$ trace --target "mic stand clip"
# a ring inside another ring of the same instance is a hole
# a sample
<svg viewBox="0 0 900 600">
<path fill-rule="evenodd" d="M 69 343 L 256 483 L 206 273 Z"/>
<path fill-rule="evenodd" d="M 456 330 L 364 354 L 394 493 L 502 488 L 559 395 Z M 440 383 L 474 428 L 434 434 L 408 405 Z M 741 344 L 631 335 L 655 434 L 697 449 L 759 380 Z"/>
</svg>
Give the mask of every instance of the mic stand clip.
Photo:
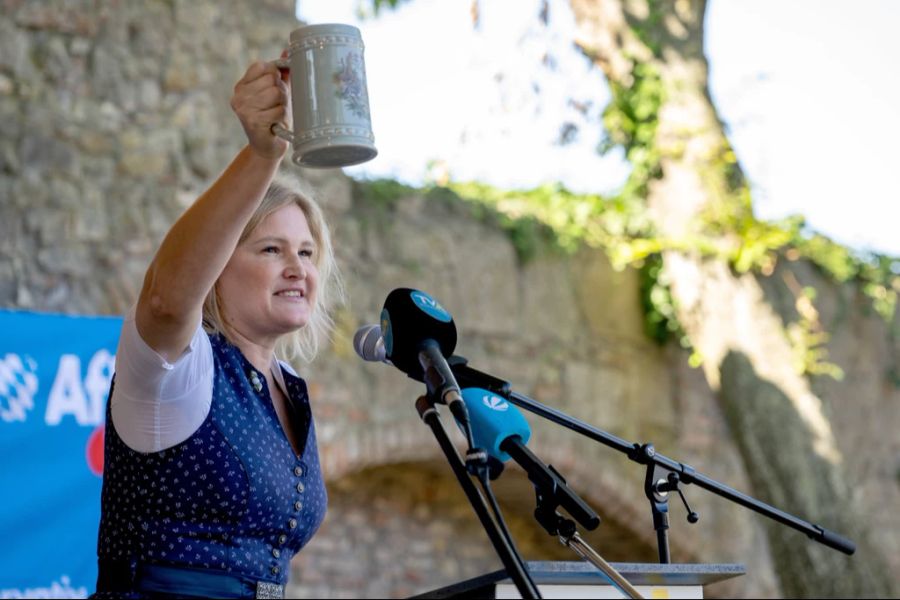
<svg viewBox="0 0 900 600">
<path fill-rule="evenodd" d="M 562 516 L 556 510 L 559 504 L 557 497 L 559 491 L 557 487 L 565 487 L 565 481 L 553 467 L 548 465 L 548 469 L 553 470 L 553 477 L 529 477 L 535 486 L 536 501 L 535 518 L 549 534 L 557 536 L 561 544 L 570 548 L 583 559 L 597 567 L 616 588 L 627 597 L 635 599 L 643 598 L 633 585 L 619 573 L 581 537 L 573 520 Z"/>
<path fill-rule="evenodd" d="M 682 475 L 675 471 L 652 461 L 656 453 L 653 445 L 648 443 L 635 447 L 635 460 L 647 466 L 644 487 L 645 494 L 650 502 L 654 528 L 657 535 L 659 562 L 667 565 L 671 560 L 668 537 L 669 521 L 668 522 L 669 492 L 677 492 L 688 512 L 687 520 L 691 525 L 699 521 L 699 514 L 691 509 L 680 486 L 681 483 L 689 484 L 692 480 L 693 469 L 687 465 L 681 465 L 683 471 Z"/>
<path fill-rule="evenodd" d="M 644 493 L 650 501 L 650 511 L 653 516 L 653 527 L 656 531 L 656 542 L 659 549 L 659 563 L 666 564 L 672 562 L 669 546 L 669 492 L 677 492 L 688 512 L 687 521 L 692 524 L 700 520 L 700 515 L 692 510 L 681 490 L 680 483 L 691 483 L 693 469 L 687 465 L 681 465 L 684 470 L 683 476 L 651 460 L 657 453 L 652 444 L 643 444 L 635 447 L 636 461 L 647 465 L 647 474 L 644 478 Z"/>
</svg>

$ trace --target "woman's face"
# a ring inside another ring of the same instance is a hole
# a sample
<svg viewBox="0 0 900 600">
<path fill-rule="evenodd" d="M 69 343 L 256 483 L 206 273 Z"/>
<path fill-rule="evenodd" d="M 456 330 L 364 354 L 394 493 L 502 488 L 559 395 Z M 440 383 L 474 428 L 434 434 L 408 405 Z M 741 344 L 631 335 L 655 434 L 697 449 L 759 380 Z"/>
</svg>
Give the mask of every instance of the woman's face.
<svg viewBox="0 0 900 600">
<path fill-rule="evenodd" d="M 245 338 L 257 343 L 273 343 L 279 336 L 305 326 L 311 318 L 316 298 L 318 273 L 315 263 L 317 248 L 304 213 L 300 207 L 293 203 L 284 206 L 268 215 L 236 249 L 219 279 L 217 285 L 224 318 L 229 327 Z"/>
</svg>

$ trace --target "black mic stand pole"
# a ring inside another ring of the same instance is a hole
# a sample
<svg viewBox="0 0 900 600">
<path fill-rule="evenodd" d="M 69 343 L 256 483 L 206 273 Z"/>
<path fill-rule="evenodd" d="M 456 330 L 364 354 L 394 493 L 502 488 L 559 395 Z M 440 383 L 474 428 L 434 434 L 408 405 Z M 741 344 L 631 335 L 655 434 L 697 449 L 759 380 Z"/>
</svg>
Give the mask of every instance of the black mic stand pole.
<svg viewBox="0 0 900 600">
<path fill-rule="evenodd" d="M 645 493 L 650 501 L 654 526 L 658 539 L 660 563 L 668 563 L 670 559 L 668 543 L 668 500 L 670 492 L 677 492 L 684 503 L 688 512 L 687 520 L 693 524 L 699 520 L 699 515 L 690 508 L 679 485 L 693 483 L 711 492 L 803 533 L 813 540 L 848 555 L 854 555 L 856 547 L 853 541 L 823 527 L 806 521 L 771 506 L 697 472 L 690 466 L 658 454 L 651 443 L 631 443 L 512 391 L 509 382 L 468 367 L 465 357 L 454 355 L 447 360 L 461 387 L 481 387 L 501 396 L 518 406 L 623 453 L 635 462 L 646 466 Z"/>
<path fill-rule="evenodd" d="M 576 419 L 515 392 L 509 392 L 507 399 L 518 406 L 623 453 L 632 460 L 647 467 L 645 482 L 645 493 L 650 501 L 659 547 L 660 563 L 669 563 L 667 502 L 669 492 L 678 492 L 688 511 L 688 522 L 695 523 L 700 518 L 687 504 L 679 484 L 694 484 L 803 533 L 811 539 L 848 555 L 854 554 L 856 547 L 854 542 L 836 533 L 782 511 L 697 472 L 692 467 L 656 453 L 654 446 L 648 443 L 643 444 L 631 443 Z M 469 369 L 469 377 L 476 379 L 475 373 L 482 374 Z"/>
<path fill-rule="evenodd" d="M 500 531 L 490 513 L 484 498 L 474 484 L 468 473 L 466 467 L 446 431 L 431 398 L 421 395 L 416 401 L 416 408 L 423 422 L 430 427 L 444 454 L 488 536 L 508 574 L 515 584 L 522 598 L 540 599 L 541 595 L 526 568 L 522 559 Z"/>
</svg>

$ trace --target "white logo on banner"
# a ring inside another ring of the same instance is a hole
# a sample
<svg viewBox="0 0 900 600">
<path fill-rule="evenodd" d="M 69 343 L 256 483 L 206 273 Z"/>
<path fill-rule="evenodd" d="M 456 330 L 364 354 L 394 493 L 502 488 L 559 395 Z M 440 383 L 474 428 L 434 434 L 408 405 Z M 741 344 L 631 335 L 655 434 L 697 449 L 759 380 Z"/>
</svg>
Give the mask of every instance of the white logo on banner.
<svg viewBox="0 0 900 600">
<path fill-rule="evenodd" d="M 104 349 L 95 352 L 88 363 L 86 378 L 81 378 L 81 361 L 76 354 L 64 354 L 60 356 L 59 364 L 48 394 L 47 405 L 44 418 L 47 425 L 58 425 L 64 416 L 71 415 L 79 425 L 97 425 L 101 423 L 114 366 L 115 356 Z M 10 352 L 0 360 L 0 420 L 5 422 L 26 421 L 28 411 L 34 408 L 34 399 L 39 386 L 36 361 L 28 355 L 23 357 Z"/>
<path fill-rule="evenodd" d="M 72 415 L 79 425 L 96 425 L 102 422 L 106 399 L 115 363 L 115 356 L 102 348 L 94 354 L 88 364 L 86 377 L 82 382 L 81 375 L 81 362 L 78 356 L 73 354 L 65 354 L 60 357 L 58 369 L 49 393 L 45 419 L 47 425 L 57 425 L 65 415 Z"/>
<path fill-rule="evenodd" d="M 38 379 L 36 375 L 37 366 L 34 360 L 26 355 L 23 361 L 20 355 L 9 353 L 0 361 L 0 419 L 6 422 L 19 421 L 25 421 L 27 411 L 34 408 L 34 396 L 38 388 Z"/>
</svg>

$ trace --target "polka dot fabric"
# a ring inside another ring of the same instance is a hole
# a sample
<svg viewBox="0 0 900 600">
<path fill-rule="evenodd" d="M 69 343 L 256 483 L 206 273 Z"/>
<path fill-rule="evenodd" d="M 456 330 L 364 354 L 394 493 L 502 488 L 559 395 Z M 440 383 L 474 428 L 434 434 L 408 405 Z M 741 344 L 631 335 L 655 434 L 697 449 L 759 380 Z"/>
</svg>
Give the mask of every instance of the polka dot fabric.
<svg viewBox="0 0 900 600">
<path fill-rule="evenodd" d="M 279 422 L 264 377 L 256 375 L 263 385 L 257 392 L 249 381 L 256 371 L 238 349 L 216 334 L 211 339 L 215 361 L 215 376 L 210 414 L 191 438 L 173 448 L 147 454 L 131 450 L 117 435 L 108 409 L 98 554 L 100 561 L 159 564 L 216 570 L 279 584 L 287 582 L 290 560 L 311 538 L 325 517 L 327 498 L 317 453 L 315 434 L 305 381 L 284 371 L 293 424 L 304 444 L 296 455 Z"/>
</svg>

